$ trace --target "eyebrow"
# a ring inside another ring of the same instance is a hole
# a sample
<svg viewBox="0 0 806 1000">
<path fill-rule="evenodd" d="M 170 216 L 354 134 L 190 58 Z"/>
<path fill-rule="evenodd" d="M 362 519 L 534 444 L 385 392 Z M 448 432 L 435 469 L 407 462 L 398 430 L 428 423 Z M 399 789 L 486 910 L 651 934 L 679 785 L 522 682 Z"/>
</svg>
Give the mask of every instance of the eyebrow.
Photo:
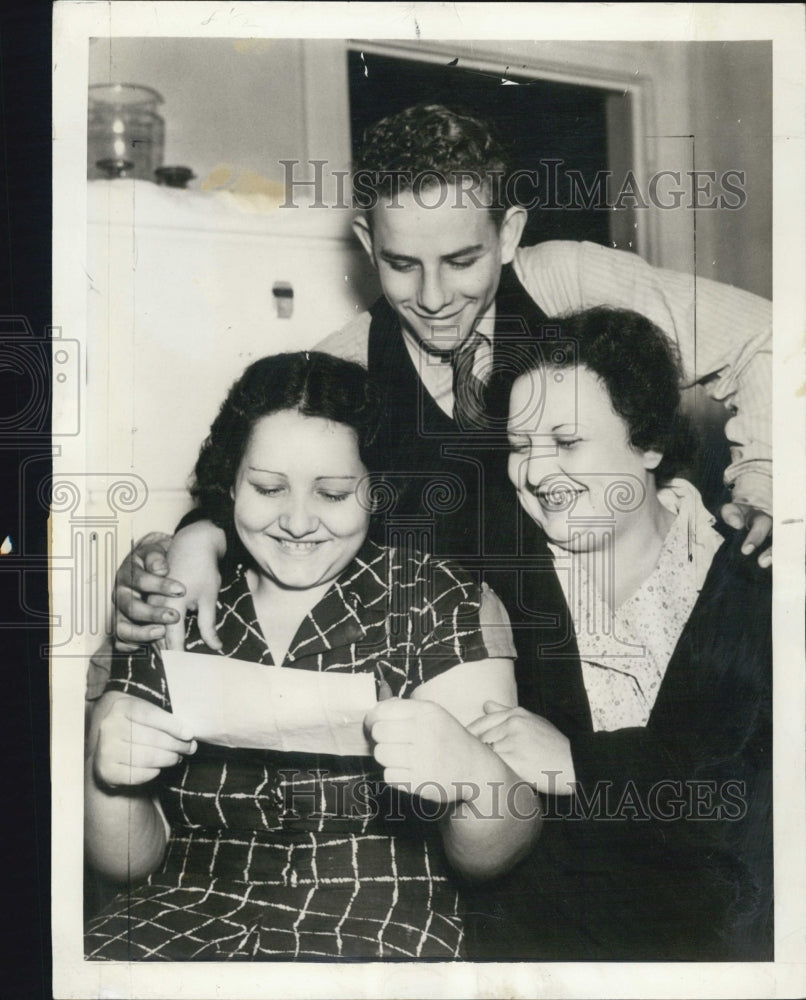
<svg viewBox="0 0 806 1000">
<path fill-rule="evenodd" d="M 556 433 L 565 427 L 571 428 L 573 432 L 578 432 L 582 430 L 584 425 L 580 423 L 564 422 L 540 432 L 540 436 L 546 436 L 549 434 Z M 530 437 L 535 433 L 532 429 L 512 428 L 507 430 L 507 434 L 508 438 L 522 437 Z"/>
<path fill-rule="evenodd" d="M 442 260 L 450 260 L 474 254 L 485 249 L 484 244 L 469 245 L 458 250 L 442 256 Z M 408 255 L 387 250 L 380 250 L 380 257 L 389 262 L 399 261 L 419 263 L 419 258 Z"/>
<path fill-rule="evenodd" d="M 326 480 L 334 480 L 357 481 L 359 477 L 347 475 L 337 475 L 323 475 L 315 477 L 315 482 Z M 287 478 L 286 474 L 281 472 L 257 467 L 251 465 L 247 468 L 251 471 L 277 476 L 281 478 Z"/>
</svg>

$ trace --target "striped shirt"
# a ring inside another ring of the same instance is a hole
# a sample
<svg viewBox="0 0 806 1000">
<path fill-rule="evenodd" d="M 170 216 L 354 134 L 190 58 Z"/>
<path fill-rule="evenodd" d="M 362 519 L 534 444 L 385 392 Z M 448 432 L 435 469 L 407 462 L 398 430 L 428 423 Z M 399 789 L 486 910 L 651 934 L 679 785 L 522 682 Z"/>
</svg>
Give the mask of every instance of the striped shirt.
<svg viewBox="0 0 806 1000">
<path fill-rule="evenodd" d="M 771 512 L 772 499 L 771 442 L 771 302 L 750 293 L 705 279 L 652 267 L 636 255 L 587 242 L 553 241 L 518 249 L 513 264 L 516 275 L 532 298 L 548 316 L 560 317 L 596 306 L 630 309 L 646 316 L 669 335 L 679 349 L 685 387 L 708 378 L 706 389 L 712 397 L 724 402 L 734 413 L 724 430 L 731 443 L 731 463 L 725 472 L 725 483 L 732 487 L 734 500 Z M 403 340 L 428 392 L 447 415 L 453 412 L 452 366 L 437 363 L 408 334 Z M 370 314 L 365 312 L 317 345 L 322 350 L 367 366 Z M 485 337 L 479 349 L 489 353 L 493 319 L 488 312 L 482 320 Z"/>
</svg>

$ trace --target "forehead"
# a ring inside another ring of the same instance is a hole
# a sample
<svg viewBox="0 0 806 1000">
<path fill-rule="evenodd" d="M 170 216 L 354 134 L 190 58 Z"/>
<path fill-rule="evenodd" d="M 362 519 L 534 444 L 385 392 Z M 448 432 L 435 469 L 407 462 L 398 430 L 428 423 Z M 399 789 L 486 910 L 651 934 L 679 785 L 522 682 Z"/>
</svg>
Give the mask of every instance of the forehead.
<svg viewBox="0 0 806 1000">
<path fill-rule="evenodd" d="M 246 450 L 246 457 L 253 458 L 267 454 L 282 457 L 301 466 L 325 458 L 351 461 L 358 457 L 357 436 L 351 427 L 319 417 L 302 415 L 298 410 L 284 410 L 259 418 L 253 425 Z"/>
<path fill-rule="evenodd" d="M 527 432 L 538 429 L 545 431 L 556 425 L 566 423 L 585 423 L 593 427 L 609 426 L 615 421 L 623 425 L 622 419 L 613 410 L 608 390 L 599 377 L 584 365 L 565 368 L 543 367 L 527 372 L 515 381 L 511 392 L 508 425 L 510 430 Z"/>
<path fill-rule="evenodd" d="M 372 228 L 376 249 L 405 254 L 408 249 L 426 250 L 444 255 L 477 243 L 488 245 L 498 239 L 498 230 L 490 210 L 482 205 L 474 204 L 468 194 L 459 191 L 455 185 L 442 186 L 435 185 L 416 192 L 411 190 L 400 193 L 395 200 L 380 200 L 372 210 Z"/>
</svg>

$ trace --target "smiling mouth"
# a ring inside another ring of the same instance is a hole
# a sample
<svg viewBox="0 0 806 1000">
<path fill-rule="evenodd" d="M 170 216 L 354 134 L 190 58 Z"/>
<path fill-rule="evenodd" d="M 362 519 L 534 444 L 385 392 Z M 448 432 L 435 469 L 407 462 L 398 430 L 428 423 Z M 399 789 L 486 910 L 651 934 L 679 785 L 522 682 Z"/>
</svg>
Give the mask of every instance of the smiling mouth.
<svg viewBox="0 0 806 1000">
<path fill-rule="evenodd" d="M 547 510 L 560 510 L 567 509 L 576 499 L 580 495 L 586 491 L 582 488 L 574 488 L 563 486 L 557 486 L 547 490 L 532 490 L 533 494 L 538 500 L 543 508 Z"/>
<path fill-rule="evenodd" d="M 454 319 L 459 316 L 462 311 L 461 309 L 452 314 L 440 317 L 436 317 L 429 314 L 426 315 L 422 314 L 415 310 L 413 314 L 419 318 L 422 322 L 427 323 L 433 326 L 447 325 Z"/>
<path fill-rule="evenodd" d="M 316 551 L 318 547 L 324 543 L 324 540 L 316 541 L 297 541 L 274 537 L 274 540 L 282 551 L 289 554 L 301 556 L 309 555 Z"/>
</svg>

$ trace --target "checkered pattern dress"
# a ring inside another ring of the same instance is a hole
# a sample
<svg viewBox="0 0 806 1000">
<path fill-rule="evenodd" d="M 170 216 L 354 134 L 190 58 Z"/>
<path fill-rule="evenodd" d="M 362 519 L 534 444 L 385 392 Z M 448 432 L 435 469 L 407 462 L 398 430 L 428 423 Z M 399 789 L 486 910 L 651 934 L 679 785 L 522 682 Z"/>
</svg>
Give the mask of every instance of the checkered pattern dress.
<svg viewBox="0 0 806 1000">
<path fill-rule="evenodd" d="M 171 831 L 162 867 L 141 884 L 133 884 L 86 926 L 85 953 L 88 959 L 132 960 L 321 959 L 456 959 L 462 956 L 462 923 L 459 896 L 447 870 L 438 831 L 417 800 L 386 788 L 374 759 L 236 749 L 200 744 L 197 753 L 160 775 L 154 785 Z M 305 670 L 372 673 L 403 698 L 424 682 L 457 664 L 512 653 L 504 629 L 481 629 L 481 592 L 466 573 L 449 563 L 368 543 L 302 623 L 282 665 Z M 257 619 L 243 566 L 238 565 L 219 594 L 217 624 L 224 655 L 269 664 L 273 663 Z M 133 694 L 170 710 L 169 693 L 158 652 L 116 658 L 107 688 Z M 195 619 L 189 618 L 186 649 L 214 654 L 201 641 Z"/>
</svg>

